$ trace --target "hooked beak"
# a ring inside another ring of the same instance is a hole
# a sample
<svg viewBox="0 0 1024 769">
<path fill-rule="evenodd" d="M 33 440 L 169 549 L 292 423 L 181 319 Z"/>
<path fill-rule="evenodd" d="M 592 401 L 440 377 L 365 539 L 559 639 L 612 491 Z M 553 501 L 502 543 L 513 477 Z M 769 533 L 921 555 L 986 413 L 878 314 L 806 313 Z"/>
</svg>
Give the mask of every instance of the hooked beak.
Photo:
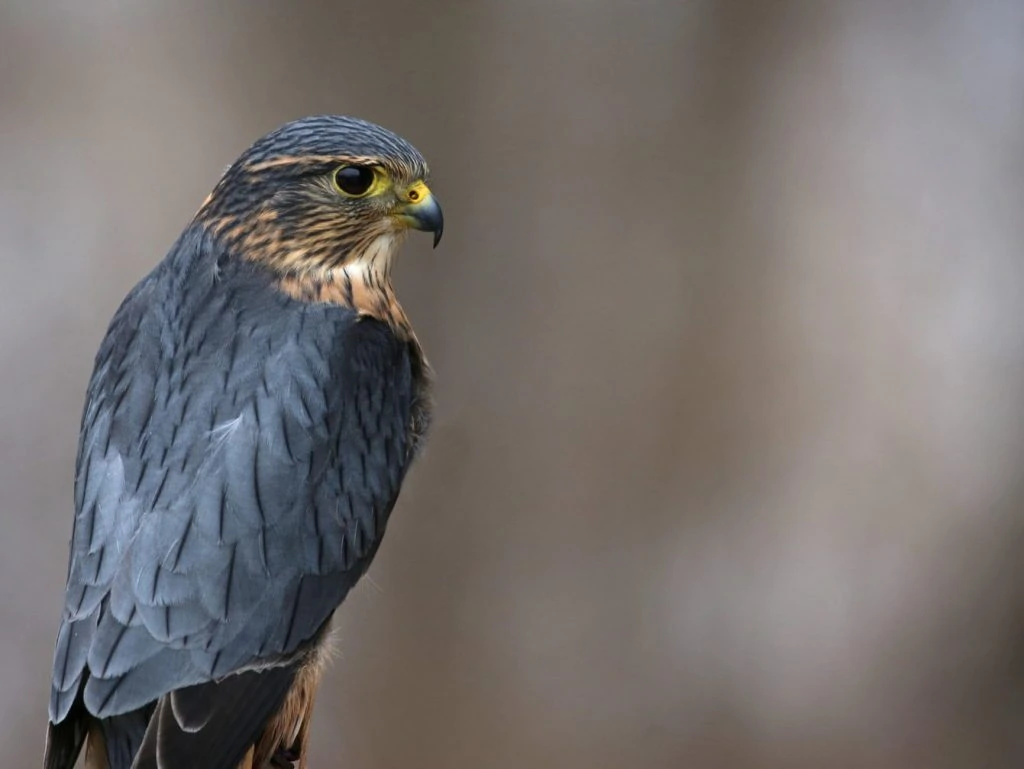
<svg viewBox="0 0 1024 769">
<path fill-rule="evenodd" d="M 407 226 L 419 230 L 434 233 L 433 247 L 436 248 L 442 237 L 444 222 L 442 210 L 436 199 L 423 181 L 417 181 L 405 191 L 402 197 L 403 201 L 396 213 L 396 217 Z"/>
</svg>

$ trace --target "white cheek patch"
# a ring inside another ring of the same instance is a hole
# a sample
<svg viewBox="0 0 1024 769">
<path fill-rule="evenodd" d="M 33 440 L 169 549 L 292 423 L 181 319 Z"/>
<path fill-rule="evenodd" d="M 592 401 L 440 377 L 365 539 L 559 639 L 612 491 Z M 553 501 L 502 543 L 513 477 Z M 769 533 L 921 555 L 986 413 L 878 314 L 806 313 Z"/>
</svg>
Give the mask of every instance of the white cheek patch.
<svg viewBox="0 0 1024 769">
<path fill-rule="evenodd" d="M 393 261 L 405 237 L 405 232 L 396 231 L 383 234 L 370 241 L 362 252 L 351 256 L 345 265 L 346 270 L 350 275 L 354 272 L 362 274 L 371 285 L 389 278 Z"/>
</svg>

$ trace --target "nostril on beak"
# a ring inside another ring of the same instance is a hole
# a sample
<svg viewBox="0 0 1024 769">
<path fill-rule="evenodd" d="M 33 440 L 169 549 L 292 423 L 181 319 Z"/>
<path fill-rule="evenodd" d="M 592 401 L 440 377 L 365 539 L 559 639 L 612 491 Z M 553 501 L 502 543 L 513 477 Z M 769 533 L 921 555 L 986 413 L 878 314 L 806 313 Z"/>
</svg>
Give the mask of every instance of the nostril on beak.
<svg viewBox="0 0 1024 769">
<path fill-rule="evenodd" d="M 421 196 L 419 191 L 415 189 L 411 189 L 408 193 L 408 198 L 410 202 L 415 203 L 419 201 Z"/>
</svg>

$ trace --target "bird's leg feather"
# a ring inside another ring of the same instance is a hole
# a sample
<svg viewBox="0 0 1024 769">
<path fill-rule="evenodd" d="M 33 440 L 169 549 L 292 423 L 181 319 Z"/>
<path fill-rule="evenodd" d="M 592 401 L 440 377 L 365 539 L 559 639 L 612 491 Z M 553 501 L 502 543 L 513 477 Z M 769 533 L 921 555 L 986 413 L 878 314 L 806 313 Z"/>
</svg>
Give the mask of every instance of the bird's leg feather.
<svg viewBox="0 0 1024 769">
<path fill-rule="evenodd" d="M 240 763 L 238 764 L 237 769 L 254 769 L 254 746 L 250 746 L 248 750 Z"/>
<path fill-rule="evenodd" d="M 329 634 L 325 632 L 316 648 L 309 653 L 290 690 L 281 709 L 268 723 L 256 745 L 254 763 L 255 769 L 261 769 L 266 766 L 290 765 L 297 760 L 299 769 L 307 767 L 307 753 L 310 731 L 310 725 L 316 693 L 329 656 L 330 641 Z"/>
</svg>

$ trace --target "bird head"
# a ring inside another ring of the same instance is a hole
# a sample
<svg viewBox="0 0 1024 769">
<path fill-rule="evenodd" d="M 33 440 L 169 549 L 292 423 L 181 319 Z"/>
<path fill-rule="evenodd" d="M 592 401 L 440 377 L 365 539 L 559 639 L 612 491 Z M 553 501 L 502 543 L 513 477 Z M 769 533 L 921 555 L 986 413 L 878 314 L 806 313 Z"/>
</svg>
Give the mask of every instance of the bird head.
<svg viewBox="0 0 1024 769">
<path fill-rule="evenodd" d="M 433 232 L 435 248 L 443 232 L 442 210 L 427 185 L 428 168 L 421 154 L 404 139 L 373 123 L 349 117 L 319 116 L 292 121 L 255 142 L 225 173 L 196 216 L 233 254 L 261 262 L 282 274 L 318 276 L 368 259 L 386 275 L 392 258 L 409 228 Z"/>
</svg>

